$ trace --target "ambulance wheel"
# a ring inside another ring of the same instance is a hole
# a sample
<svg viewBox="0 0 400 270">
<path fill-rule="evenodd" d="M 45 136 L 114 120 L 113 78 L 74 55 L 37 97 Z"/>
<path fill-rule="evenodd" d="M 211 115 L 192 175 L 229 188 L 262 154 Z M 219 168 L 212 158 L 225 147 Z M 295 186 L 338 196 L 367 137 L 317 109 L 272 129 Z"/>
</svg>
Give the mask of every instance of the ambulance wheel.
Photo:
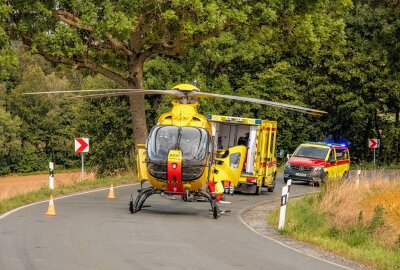
<svg viewBox="0 0 400 270">
<path fill-rule="evenodd" d="M 272 187 L 268 187 L 268 192 L 273 192 L 275 187 L 275 182 L 274 185 Z"/>
<path fill-rule="evenodd" d="M 262 193 L 262 186 L 257 186 L 256 189 L 256 193 L 257 195 L 261 195 Z"/>
<path fill-rule="evenodd" d="M 322 176 L 320 183 L 319 181 L 319 186 L 320 186 L 326 183 L 326 181 L 328 178 L 328 173 L 326 173 L 326 174 L 323 178 Z"/>
<path fill-rule="evenodd" d="M 275 171 L 273 178 L 273 183 L 272 181 L 273 185 L 273 186 L 268 187 L 268 192 L 273 192 L 276 184 L 276 173 Z"/>
</svg>

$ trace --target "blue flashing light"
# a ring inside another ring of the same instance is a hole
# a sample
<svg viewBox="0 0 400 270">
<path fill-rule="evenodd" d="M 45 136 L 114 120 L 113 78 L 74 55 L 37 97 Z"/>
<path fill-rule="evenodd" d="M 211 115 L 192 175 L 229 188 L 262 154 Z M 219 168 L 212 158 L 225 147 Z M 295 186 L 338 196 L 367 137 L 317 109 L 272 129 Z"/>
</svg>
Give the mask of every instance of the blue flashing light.
<svg viewBox="0 0 400 270">
<path fill-rule="evenodd" d="M 335 146 L 348 147 L 348 144 L 346 143 L 341 142 L 339 143 L 335 143 L 331 141 L 327 141 L 323 142 L 305 142 L 307 143 L 316 144 L 325 145 L 329 147 Z"/>
<path fill-rule="evenodd" d="M 331 146 L 329 147 L 334 146 L 347 147 L 347 144 L 345 143 L 327 143 L 327 146 Z"/>
<path fill-rule="evenodd" d="M 206 114 L 206 118 L 209 119 L 213 118 L 212 117 L 210 114 Z"/>
<path fill-rule="evenodd" d="M 257 124 L 261 124 L 262 122 L 262 120 L 260 119 L 256 119 L 255 123 Z"/>
</svg>

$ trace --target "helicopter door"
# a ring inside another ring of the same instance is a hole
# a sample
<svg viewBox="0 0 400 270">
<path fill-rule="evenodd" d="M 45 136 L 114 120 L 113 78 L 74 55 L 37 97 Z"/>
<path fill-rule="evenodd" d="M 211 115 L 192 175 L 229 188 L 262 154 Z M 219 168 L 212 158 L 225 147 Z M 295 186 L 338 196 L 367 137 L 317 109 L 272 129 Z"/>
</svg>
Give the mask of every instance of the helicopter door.
<svg viewBox="0 0 400 270">
<path fill-rule="evenodd" d="M 236 186 L 237 186 L 243 166 L 246 151 L 246 147 L 241 145 L 242 146 L 235 146 L 230 148 L 225 151 L 221 157 L 216 158 L 216 163 L 214 173 L 215 171 L 214 177 L 214 181 L 219 182 L 217 181 L 222 181 L 227 180 L 232 182 Z"/>
</svg>

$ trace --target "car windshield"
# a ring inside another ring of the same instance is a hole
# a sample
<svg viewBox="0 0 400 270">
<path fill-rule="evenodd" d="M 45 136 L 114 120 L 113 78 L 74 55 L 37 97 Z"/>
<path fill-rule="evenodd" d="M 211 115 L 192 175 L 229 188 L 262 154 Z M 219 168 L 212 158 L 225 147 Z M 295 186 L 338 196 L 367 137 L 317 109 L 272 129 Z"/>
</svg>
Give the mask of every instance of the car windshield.
<svg viewBox="0 0 400 270">
<path fill-rule="evenodd" d="M 181 149 L 182 153 L 182 158 L 185 160 L 202 160 L 206 156 L 208 143 L 208 135 L 206 130 L 201 128 L 189 127 L 163 126 L 157 126 L 153 128 L 148 141 L 148 155 L 151 160 L 167 160 L 169 150 L 174 149 Z"/>
<path fill-rule="evenodd" d="M 311 158 L 316 159 L 325 160 L 327 154 L 329 150 L 329 148 L 316 147 L 312 146 L 306 146 L 303 145 L 299 146 L 293 155 L 295 157 L 300 157 Z"/>
</svg>

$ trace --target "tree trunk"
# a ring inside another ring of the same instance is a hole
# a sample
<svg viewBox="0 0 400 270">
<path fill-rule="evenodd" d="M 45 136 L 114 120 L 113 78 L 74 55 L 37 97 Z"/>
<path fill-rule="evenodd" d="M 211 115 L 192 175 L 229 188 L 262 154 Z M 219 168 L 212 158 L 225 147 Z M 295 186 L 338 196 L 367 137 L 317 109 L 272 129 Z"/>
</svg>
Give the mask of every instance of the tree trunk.
<svg viewBox="0 0 400 270">
<path fill-rule="evenodd" d="M 395 120 L 395 126 L 396 130 L 399 128 L 400 108 L 398 107 L 396 107 Z M 400 145 L 399 140 L 396 141 L 397 157 L 397 162 L 400 163 Z"/>
<path fill-rule="evenodd" d="M 145 108 L 145 103 L 144 94 L 134 94 L 130 95 L 129 94 L 130 108 L 132 118 L 133 130 L 133 135 L 134 143 L 136 150 L 138 144 L 144 144 L 146 141 L 148 133 L 147 128 Z M 131 67 L 129 82 L 129 87 L 135 89 L 143 89 L 143 61 L 138 61 L 133 63 Z"/>
<path fill-rule="evenodd" d="M 137 145 L 140 144 L 144 144 L 146 141 L 148 133 L 147 131 L 147 127 L 145 109 L 145 101 L 144 96 L 145 95 L 142 94 L 138 95 L 129 95 L 130 107 L 132 119 L 133 129 L 133 136 L 135 147 L 137 150 Z"/>
</svg>

